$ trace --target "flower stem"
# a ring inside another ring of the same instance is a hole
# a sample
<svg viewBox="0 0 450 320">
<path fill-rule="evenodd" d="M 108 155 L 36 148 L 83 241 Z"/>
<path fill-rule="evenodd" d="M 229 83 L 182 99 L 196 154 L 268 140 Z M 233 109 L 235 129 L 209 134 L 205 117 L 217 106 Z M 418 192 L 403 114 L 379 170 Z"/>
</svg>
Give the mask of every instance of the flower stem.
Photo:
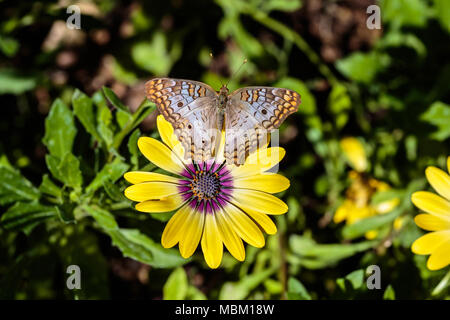
<svg viewBox="0 0 450 320">
<path fill-rule="evenodd" d="M 114 138 L 111 148 L 114 150 L 118 150 L 124 138 L 144 120 L 147 115 L 151 113 L 155 108 L 149 107 L 147 99 L 144 99 L 139 106 L 137 110 L 133 113 L 132 117 L 128 123 L 124 127 Z M 110 152 L 108 160 L 110 163 L 114 156 L 114 152 Z"/>
<path fill-rule="evenodd" d="M 450 270 L 449 270 L 442 280 L 439 283 L 434 289 L 432 292 L 432 296 L 436 296 L 440 295 L 445 288 L 449 285 L 450 275 Z"/>
</svg>

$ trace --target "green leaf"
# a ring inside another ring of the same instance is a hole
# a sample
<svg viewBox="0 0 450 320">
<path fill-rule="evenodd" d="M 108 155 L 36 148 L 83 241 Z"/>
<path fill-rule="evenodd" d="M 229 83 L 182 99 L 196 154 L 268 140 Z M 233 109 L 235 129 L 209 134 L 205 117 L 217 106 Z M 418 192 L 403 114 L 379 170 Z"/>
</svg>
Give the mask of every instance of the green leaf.
<svg viewBox="0 0 450 320">
<path fill-rule="evenodd" d="M 103 229 L 118 229 L 118 225 L 113 215 L 109 212 L 95 205 L 84 205 L 82 208 L 92 216 Z"/>
<path fill-rule="evenodd" d="M 335 120 L 337 128 L 341 128 L 347 123 L 348 117 L 348 112 L 351 107 L 351 101 L 350 96 L 347 89 L 344 85 L 340 83 L 336 83 L 333 87 L 328 98 L 328 106 L 330 110 L 335 116 Z"/>
<path fill-rule="evenodd" d="M 229 13 L 224 16 L 219 25 L 219 36 L 222 40 L 230 37 L 234 39 L 247 57 L 251 58 L 254 57 L 259 57 L 264 53 L 264 48 L 260 41 L 247 31 L 241 22 L 238 14 L 228 10 L 224 11 Z M 222 3 L 227 1 L 219 1 Z"/>
<path fill-rule="evenodd" d="M 137 144 L 137 142 L 141 134 L 139 129 L 136 129 L 130 136 L 128 142 L 128 149 L 130 153 L 130 161 L 133 166 L 133 169 L 138 169 L 139 165 L 139 152 Z"/>
<path fill-rule="evenodd" d="M 124 256 L 131 258 L 150 265 L 156 268 L 171 268 L 182 265 L 190 261 L 187 259 L 183 259 L 175 249 L 165 249 L 161 247 L 161 245 L 156 243 L 138 230 L 136 229 L 118 229 L 116 230 L 105 230 L 111 237 L 113 245 L 119 248 Z"/>
<path fill-rule="evenodd" d="M 392 286 L 390 285 L 389 284 L 385 291 L 383 295 L 383 299 L 386 300 L 395 300 L 395 292 Z"/>
<path fill-rule="evenodd" d="M 82 175 L 80 168 L 80 161 L 71 153 L 67 153 L 61 161 L 58 158 L 51 155 L 46 155 L 46 160 L 47 166 L 52 174 L 54 178 L 65 184 L 67 186 L 74 188 L 81 188 L 83 180 Z"/>
<path fill-rule="evenodd" d="M 403 26 L 413 26 L 420 27 L 425 26 L 428 14 L 427 13 L 428 9 L 425 1 L 419 0 L 398 0 L 394 1 L 388 0 L 381 0 L 380 3 L 382 16 L 385 23 L 390 23 L 395 30 Z"/>
<path fill-rule="evenodd" d="M 188 288 L 187 294 L 186 297 L 187 300 L 207 300 L 207 298 L 205 294 L 196 287 L 192 285 L 191 284 Z"/>
<path fill-rule="evenodd" d="M 362 288 L 364 283 L 364 271 L 363 269 L 359 269 L 352 272 L 343 278 L 338 278 L 336 281 L 337 285 L 341 288 L 342 291 L 349 291 L 358 290 Z"/>
<path fill-rule="evenodd" d="M 2 165 L 0 165 L 0 205 L 3 205 L 11 203 L 22 200 L 37 200 L 40 195 L 39 190 L 35 188 L 32 184 L 17 171 Z"/>
<path fill-rule="evenodd" d="M 148 71 L 156 75 L 167 75 L 171 69 L 175 61 L 178 60 L 182 52 L 181 42 L 174 42 L 169 50 L 166 35 L 160 31 L 156 31 L 153 36 L 150 42 L 139 42 L 134 45 L 131 50 L 132 60 L 142 69 Z"/>
<path fill-rule="evenodd" d="M 36 85 L 37 81 L 35 77 L 28 75 L 24 75 L 13 69 L 7 69 L 3 68 L 0 72 L 0 94 L 11 94 L 18 95 L 22 93 L 33 89 Z"/>
<path fill-rule="evenodd" d="M 60 173 L 64 177 L 63 182 L 68 186 L 75 188 L 80 188 L 83 182 L 82 175 L 80 168 L 80 162 L 77 157 L 76 157 L 71 153 L 67 153 L 64 157 L 59 166 Z"/>
<path fill-rule="evenodd" d="M 163 287 L 163 300 L 184 300 L 187 296 L 189 284 L 188 283 L 188 279 L 185 271 L 182 267 L 178 267 L 171 273 Z"/>
<path fill-rule="evenodd" d="M 126 198 L 123 193 L 123 192 L 116 184 L 112 182 L 109 179 L 103 183 L 103 187 L 105 191 L 110 198 L 116 202 L 129 202 L 131 205 L 131 201 Z"/>
<path fill-rule="evenodd" d="M 289 240 L 290 246 L 294 254 L 298 256 L 298 258 L 292 257 L 292 262 L 297 263 L 311 269 L 316 269 L 328 267 L 334 265 L 339 261 L 355 255 L 357 253 L 365 251 L 373 247 L 376 243 L 376 241 L 367 241 L 351 244 L 318 244 L 312 239 L 296 235 L 292 235 Z"/>
<path fill-rule="evenodd" d="M 442 102 L 438 101 L 433 103 L 423 115 L 422 113 L 421 119 L 437 127 L 437 131 L 432 134 L 431 137 L 439 141 L 443 141 L 450 137 L 450 106 Z"/>
<path fill-rule="evenodd" d="M 63 203 L 62 205 L 54 207 L 57 209 L 58 216 L 62 222 L 67 223 L 65 224 L 75 223 L 75 218 L 74 213 L 75 205 L 71 203 Z"/>
<path fill-rule="evenodd" d="M 351 108 L 351 100 L 347 89 L 344 85 L 340 83 L 336 83 L 332 88 L 328 100 L 328 105 L 332 113 L 337 114 L 347 110 Z"/>
<path fill-rule="evenodd" d="M 419 57 L 423 57 L 426 55 L 427 51 L 425 44 L 415 35 L 411 33 L 404 33 L 397 31 L 392 31 L 383 36 L 376 44 L 377 48 L 402 47 L 408 47 L 416 51 L 416 52 Z"/>
<path fill-rule="evenodd" d="M 287 296 L 289 300 L 310 300 L 312 299 L 306 288 L 304 286 L 300 281 L 292 277 L 290 277 L 288 281 L 288 291 Z"/>
<path fill-rule="evenodd" d="M 0 221 L 0 225 L 6 229 L 21 230 L 27 233 L 31 232 L 34 227 L 40 223 L 46 220 L 57 216 L 57 212 L 55 207 L 45 206 L 40 204 L 36 202 L 27 203 L 21 202 L 17 202 L 4 213 L 1 217 Z"/>
<path fill-rule="evenodd" d="M 440 23 L 443 28 L 448 32 L 450 32 L 450 2 L 447 0 L 434 0 L 434 6 L 435 12 Z"/>
<path fill-rule="evenodd" d="M 62 193 L 60 188 L 51 180 L 47 174 L 46 173 L 43 177 L 41 185 L 39 186 L 39 190 L 43 193 L 50 195 L 51 195 L 57 198 L 61 198 L 62 197 Z"/>
<path fill-rule="evenodd" d="M 227 282 L 223 285 L 219 295 L 219 300 L 238 300 L 245 299 L 250 293 L 254 289 L 270 276 L 277 270 L 273 268 L 271 269 L 266 269 L 266 270 L 249 275 L 237 282 Z"/>
<path fill-rule="evenodd" d="M 293 90 L 300 94 L 301 98 L 301 103 L 299 107 L 299 112 L 306 114 L 312 114 L 316 113 L 317 108 L 316 107 L 316 103 L 314 95 L 310 91 L 306 85 L 301 81 L 295 78 L 285 77 L 273 85 L 276 87 L 285 88 Z"/>
<path fill-rule="evenodd" d="M 290 12 L 295 11 L 301 8 L 302 4 L 303 3 L 299 0 L 267 0 L 269 1 L 264 0 L 261 2 L 262 6 L 262 10 L 268 12 L 275 10 L 279 11 L 283 11 Z"/>
<path fill-rule="evenodd" d="M 143 107 L 137 110 L 133 115 L 133 121 L 131 124 L 129 132 L 134 129 L 139 125 L 140 125 L 143 120 L 151 113 L 156 109 L 156 105 L 147 100 L 144 103 Z"/>
<path fill-rule="evenodd" d="M 129 112 L 125 112 L 125 111 L 119 109 L 116 113 L 116 118 L 117 122 L 119 125 L 120 129 L 122 129 L 132 120 L 132 116 Z"/>
<path fill-rule="evenodd" d="M 389 201 L 395 199 L 400 199 L 404 197 L 405 191 L 403 190 L 402 190 L 391 189 L 383 191 L 379 191 L 373 194 L 370 204 L 374 206 L 384 202 Z"/>
<path fill-rule="evenodd" d="M 97 131 L 96 124 L 95 115 L 92 100 L 86 95 L 82 92 L 80 90 L 76 89 L 72 97 L 72 103 L 75 116 L 80 120 L 87 132 L 91 134 L 97 141 L 101 142 L 102 140 Z"/>
<path fill-rule="evenodd" d="M 17 52 L 19 48 L 19 42 L 13 38 L 2 35 L 0 35 L 0 50 L 8 57 L 13 57 Z"/>
<path fill-rule="evenodd" d="M 391 212 L 386 214 L 383 214 L 368 218 L 360 220 L 352 224 L 345 226 L 342 230 L 342 236 L 346 239 L 354 239 L 359 237 L 363 235 L 368 231 L 377 229 L 387 224 L 391 223 L 400 215 L 402 211 L 398 209 L 396 209 Z"/>
<path fill-rule="evenodd" d="M 264 281 L 264 287 L 266 288 L 267 292 L 271 294 L 272 295 L 281 294 L 283 291 L 283 287 L 280 281 L 269 278 Z"/>
<path fill-rule="evenodd" d="M 54 101 L 51 107 L 49 114 L 45 121 L 45 135 L 43 139 L 43 142 L 47 147 L 51 155 L 62 159 L 67 153 L 71 153 L 75 137 L 77 131 L 74 122 L 73 115 L 69 108 L 59 98 Z"/>
<path fill-rule="evenodd" d="M 100 136 L 105 143 L 108 148 L 110 147 L 113 141 L 114 134 L 112 126 L 112 114 L 110 110 L 102 93 L 97 91 L 92 97 L 92 101 L 97 105 L 97 130 Z"/>
<path fill-rule="evenodd" d="M 105 164 L 101 170 L 96 176 L 86 189 L 86 192 L 94 192 L 106 182 L 108 181 L 115 182 L 129 169 L 129 165 L 123 162 L 119 158 L 115 158 L 113 162 Z"/>
<path fill-rule="evenodd" d="M 120 110 L 130 113 L 128 107 L 123 104 L 114 92 L 114 91 L 109 88 L 105 86 L 103 86 L 102 89 L 103 93 L 110 103 L 115 107 Z"/>
<path fill-rule="evenodd" d="M 336 62 L 336 68 L 344 75 L 350 79 L 359 82 L 363 83 L 368 84 L 375 78 L 376 73 L 385 68 L 389 64 L 390 60 L 389 56 L 385 54 L 381 54 L 375 51 L 370 51 L 372 52 L 366 53 L 356 52 Z"/>
</svg>

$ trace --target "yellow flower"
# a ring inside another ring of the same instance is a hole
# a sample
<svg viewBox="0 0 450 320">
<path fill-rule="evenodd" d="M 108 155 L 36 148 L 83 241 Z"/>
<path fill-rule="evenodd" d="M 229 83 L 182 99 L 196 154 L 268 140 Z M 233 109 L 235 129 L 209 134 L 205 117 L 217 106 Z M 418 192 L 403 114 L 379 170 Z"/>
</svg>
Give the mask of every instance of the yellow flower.
<svg viewBox="0 0 450 320">
<path fill-rule="evenodd" d="M 354 171 L 350 171 L 349 176 L 351 183 L 350 187 L 346 190 L 346 198 L 342 204 L 336 210 L 333 220 L 336 224 L 344 221 L 348 224 L 352 224 L 362 219 L 368 218 L 378 214 L 383 214 L 392 211 L 399 203 L 399 199 L 395 198 L 390 200 L 384 201 L 376 205 L 372 205 L 371 201 L 373 194 L 379 191 L 385 191 L 390 189 L 389 185 L 385 183 L 369 177 L 365 174 Z M 374 239 L 378 234 L 376 230 L 371 230 L 365 234 L 367 239 Z"/>
<path fill-rule="evenodd" d="M 432 166 L 427 168 L 425 172 L 428 181 L 434 189 L 440 195 L 425 191 L 416 192 L 412 195 L 411 199 L 415 206 L 427 213 L 418 214 L 414 219 L 416 224 L 421 228 L 428 231 L 433 231 L 417 239 L 412 245 L 412 251 L 417 254 L 424 255 L 430 254 L 427 263 L 428 269 L 433 270 L 441 269 L 450 264 L 450 176 L 444 171 L 438 168 Z M 450 157 L 447 157 L 447 168 L 450 174 Z"/>
<path fill-rule="evenodd" d="M 194 164 L 183 159 L 184 152 L 174 133 L 172 126 L 160 115 L 157 119 L 158 129 L 163 142 L 147 137 L 139 138 L 138 143 L 139 149 L 147 159 L 157 166 L 175 175 L 171 176 L 152 172 L 129 172 L 125 174 L 125 179 L 133 184 L 124 191 L 127 198 L 138 202 L 136 210 L 149 213 L 177 211 L 168 222 L 162 235 L 161 243 L 166 249 L 178 244 L 181 256 L 188 258 L 193 254 L 200 242 L 206 263 L 212 268 L 217 268 L 221 263 L 224 244 L 233 257 L 240 261 L 245 260 L 245 250 L 242 240 L 255 247 L 264 247 L 265 241 L 262 230 L 269 234 L 275 234 L 277 229 L 274 223 L 267 215 L 278 215 L 287 212 L 288 208 L 284 202 L 271 194 L 286 190 L 291 183 L 283 175 L 265 172 L 280 162 L 285 153 L 284 149 L 276 147 L 259 149 L 248 157 L 243 165 L 237 167 L 226 164 L 223 158 L 223 142 L 215 159 Z"/>
<path fill-rule="evenodd" d="M 367 168 L 367 158 L 363 146 L 359 140 L 353 137 L 349 137 L 341 140 L 340 143 L 341 148 L 345 154 L 350 164 L 353 168 L 359 172 L 364 172 Z"/>
</svg>

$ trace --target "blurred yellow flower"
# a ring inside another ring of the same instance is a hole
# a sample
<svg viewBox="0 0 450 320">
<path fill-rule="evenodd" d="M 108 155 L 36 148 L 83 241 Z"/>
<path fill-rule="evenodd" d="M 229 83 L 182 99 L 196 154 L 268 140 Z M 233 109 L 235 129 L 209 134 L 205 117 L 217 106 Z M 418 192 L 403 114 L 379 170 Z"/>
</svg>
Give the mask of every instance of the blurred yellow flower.
<svg viewBox="0 0 450 320">
<path fill-rule="evenodd" d="M 288 209 L 287 204 L 271 194 L 286 190 L 290 184 L 289 180 L 280 174 L 265 173 L 283 159 L 285 152 L 282 148 L 263 148 L 248 156 L 246 162 L 238 167 L 226 164 L 223 158 L 223 142 L 216 158 L 198 163 L 187 162 L 184 158 L 184 150 L 174 133 L 173 127 L 160 115 L 157 119 L 157 125 L 163 143 L 153 138 L 143 137 L 138 140 L 138 147 L 147 159 L 157 166 L 173 174 L 171 176 L 153 172 L 127 172 L 124 179 L 133 184 L 125 190 L 125 196 L 131 200 L 139 202 L 135 210 L 152 213 L 177 211 L 168 222 L 162 235 L 161 243 L 165 249 L 179 244 L 180 254 L 186 259 L 193 254 L 200 242 L 206 263 L 212 268 L 218 268 L 223 258 L 223 244 L 237 260 L 243 261 L 245 257 L 244 241 L 255 247 L 264 247 L 265 241 L 262 231 L 274 235 L 277 231 L 276 226 L 268 215 L 284 214 Z"/>
<path fill-rule="evenodd" d="M 341 140 L 340 143 L 341 148 L 346 156 L 349 163 L 356 171 L 361 172 L 366 171 L 367 167 L 367 159 L 364 148 L 360 141 L 353 137 L 348 137 Z"/>
<path fill-rule="evenodd" d="M 450 176 L 444 171 L 438 168 L 431 166 L 426 169 L 425 173 L 428 181 L 439 195 L 425 191 L 416 192 L 412 195 L 411 199 L 415 206 L 427 213 L 418 214 L 414 219 L 416 224 L 421 228 L 428 231 L 434 231 L 424 235 L 416 240 L 412 245 L 412 251 L 417 254 L 424 255 L 430 255 L 427 262 L 428 269 L 433 270 L 442 269 L 450 264 Z M 447 159 L 447 169 L 450 174 L 450 156 Z"/>
<path fill-rule="evenodd" d="M 375 205 L 371 204 L 372 197 L 376 192 L 389 190 L 390 186 L 387 184 L 378 180 L 369 177 L 365 174 L 357 172 L 352 170 L 349 174 L 351 184 L 346 193 L 346 198 L 342 204 L 336 210 L 333 220 L 336 224 L 344 221 L 348 224 L 352 224 L 362 219 L 368 218 L 378 214 L 383 214 L 392 211 L 399 203 L 399 199 L 396 198 L 384 201 Z M 366 238 L 371 239 L 375 238 L 378 234 L 376 230 L 372 230 L 366 233 Z"/>
</svg>

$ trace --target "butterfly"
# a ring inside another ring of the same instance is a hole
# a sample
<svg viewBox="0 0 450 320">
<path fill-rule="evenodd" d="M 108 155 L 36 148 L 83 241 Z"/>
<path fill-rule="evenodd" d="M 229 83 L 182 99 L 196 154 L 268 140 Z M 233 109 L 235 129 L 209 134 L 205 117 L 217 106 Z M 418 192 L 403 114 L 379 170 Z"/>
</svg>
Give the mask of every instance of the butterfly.
<svg viewBox="0 0 450 320">
<path fill-rule="evenodd" d="M 184 148 L 186 159 L 191 159 L 195 162 L 204 161 L 214 157 L 218 151 L 223 129 L 225 133 L 224 157 L 227 163 L 238 165 L 243 164 L 248 155 L 267 143 L 269 133 L 278 128 L 289 115 L 296 112 L 301 102 L 301 96 L 295 91 L 281 88 L 265 87 L 244 87 L 236 90 L 230 94 L 228 89 L 224 84 L 218 92 L 208 85 L 197 81 L 167 78 L 155 78 L 145 83 L 145 91 L 148 99 L 156 105 L 159 111 L 174 128 L 174 132 Z"/>
</svg>

